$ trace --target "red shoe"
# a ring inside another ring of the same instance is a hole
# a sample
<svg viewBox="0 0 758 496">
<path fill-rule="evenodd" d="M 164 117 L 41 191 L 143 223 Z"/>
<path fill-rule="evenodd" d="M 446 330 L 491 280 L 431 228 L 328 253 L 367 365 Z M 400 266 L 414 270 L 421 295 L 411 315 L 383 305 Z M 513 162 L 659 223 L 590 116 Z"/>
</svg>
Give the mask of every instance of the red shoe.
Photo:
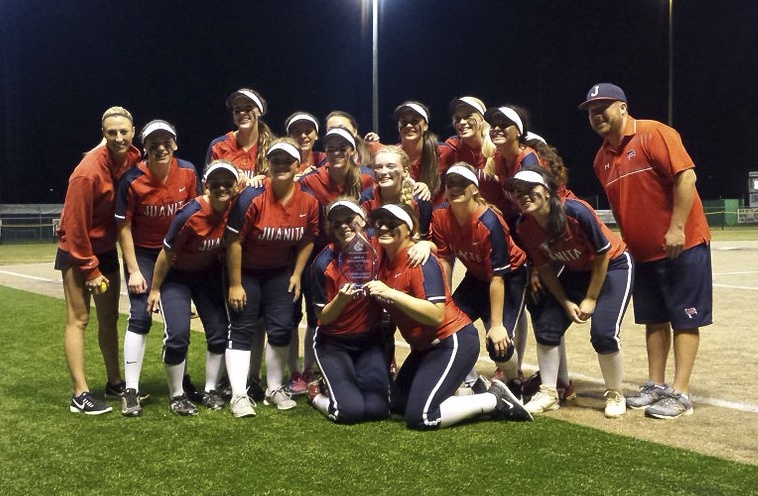
<svg viewBox="0 0 758 496">
<path fill-rule="evenodd" d="M 292 372 L 290 380 L 287 386 L 287 389 L 292 396 L 302 395 L 306 393 L 308 386 L 303 377 L 299 372 Z"/>
</svg>

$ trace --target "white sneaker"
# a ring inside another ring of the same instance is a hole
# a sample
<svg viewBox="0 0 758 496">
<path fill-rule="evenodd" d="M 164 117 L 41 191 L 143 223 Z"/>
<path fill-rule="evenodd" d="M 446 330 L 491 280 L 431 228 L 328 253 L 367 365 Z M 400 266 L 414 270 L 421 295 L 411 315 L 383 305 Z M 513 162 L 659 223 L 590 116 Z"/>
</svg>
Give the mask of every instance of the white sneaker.
<svg viewBox="0 0 758 496">
<path fill-rule="evenodd" d="M 252 417 L 257 415 L 254 408 L 254 404 L 252 403 L 247 395 L 239 395 L 232 398 L 230 409 L 234 416 L 238 418 L 245 417 Z"/>
<path fill-rule="evenodd" d="M 281 386 L 273 391 L 267 390 L 264 401 L 264 405 L 275 405 L 280 410 L 288 410 L 296 407 L 297 403 L 292 399 L 290 394 L 284 389 L 284 386 Z"/>
<path fill-rule="evenodd" d="M 532 414 L 537 414 L 557 409 L 560 407 L 557 389 L 544 385 L 540 385 L 539 390 L 524 407 Z"/>
<path fill-rule="evenodd" d="M 608 389 L 603 393 L 606 399 L 606 403 L 604 413 L 606 418 L 616 418 L 622 416 L 626 411 L 626 399 L 621 391 Z"/>
</svg>

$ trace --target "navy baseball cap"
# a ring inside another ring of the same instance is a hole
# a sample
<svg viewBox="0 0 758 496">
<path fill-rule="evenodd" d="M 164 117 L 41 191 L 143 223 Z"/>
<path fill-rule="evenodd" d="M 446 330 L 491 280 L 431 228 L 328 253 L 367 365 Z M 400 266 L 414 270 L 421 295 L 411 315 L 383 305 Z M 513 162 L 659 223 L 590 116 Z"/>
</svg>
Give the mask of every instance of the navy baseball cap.
<svg viewBox="0 0 758 496">
<path fill-rule="evenodd" d="M 621 88 L 610 83 L 599 83 L 592 86 L 588 92 L 585 101 L 578 106 L 578 110 L 583 110 L 592 102 L 600 100 L 606 100 L 627 102 L 626 96 Z"/>
</svg>

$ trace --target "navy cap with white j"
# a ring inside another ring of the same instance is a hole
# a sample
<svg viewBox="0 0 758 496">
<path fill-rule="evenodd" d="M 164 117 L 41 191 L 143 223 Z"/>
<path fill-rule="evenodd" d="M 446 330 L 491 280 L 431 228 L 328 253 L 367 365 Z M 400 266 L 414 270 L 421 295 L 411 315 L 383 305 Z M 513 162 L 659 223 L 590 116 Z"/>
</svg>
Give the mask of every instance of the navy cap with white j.
<svg viewBox="0 0 758 496">
<path fill-rule="evenodd" d="M 585 101 L 581 103 L 578 107 L 579 110 L 583 110 L 592 102 L 603 100 L 627 102 L 626 96 L 621 88 L 610 83 L 599 83 L 592 86 L 588 92 Z"/>
</svg>

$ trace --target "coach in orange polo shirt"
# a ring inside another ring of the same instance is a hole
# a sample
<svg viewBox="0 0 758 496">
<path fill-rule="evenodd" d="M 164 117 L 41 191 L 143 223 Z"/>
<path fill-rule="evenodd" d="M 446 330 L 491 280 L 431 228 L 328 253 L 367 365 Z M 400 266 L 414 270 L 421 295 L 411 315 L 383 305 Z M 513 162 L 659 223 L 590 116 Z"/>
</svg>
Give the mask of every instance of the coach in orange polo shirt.
<svg viewBox="0 0 758 496">
<path fill-rule="evenodd" d="M 689 381 L 699 345 L 699 327 L 712 324 L 712 276 L 710 250 L 710 233 L 702 204 L 696 189 L 695 165 L 683 146 L 680 136 L 675 130 L 657 121 L 633 119 L 629 114 L 626 96 L 621 88 L 609 83 L 600 83 L 591 87 L 579 109 L 587 111 L 591 126 L 604 140 L 594 162 L 594 170 L 605 190 L 624 239 L 635 261 L 634 307 L 635 321 L 646 326 L 646 338 L 649 366 L 649 380 L 636 395 L 626 398 L 630 408 L 644 408 L 647 416 L 669 419 L 694 413 L 689 394 Z M 666 362 L 672 341 L 672 328 L 675 366 L 673 382 L 670 386 L 665 383 Z"/>
</svg>

